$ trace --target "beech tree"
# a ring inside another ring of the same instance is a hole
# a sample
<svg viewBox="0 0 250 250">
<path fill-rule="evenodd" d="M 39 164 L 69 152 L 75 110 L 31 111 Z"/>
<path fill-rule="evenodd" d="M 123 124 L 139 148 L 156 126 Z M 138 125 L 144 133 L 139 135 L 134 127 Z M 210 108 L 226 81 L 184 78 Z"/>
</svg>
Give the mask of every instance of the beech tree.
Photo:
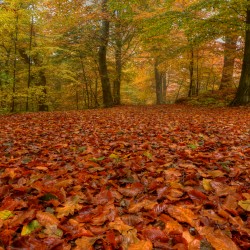
<svg viewBox="0 0 250 250">
<path fill-rule="evenodd" d="M 107 7 L 108 0 L 102 0 L 101 3 L 102 13 L 102 17 L 100 31 L 100 43 L 98 53 L 99 67 L 99 71 L 101 80 L 103 97 L 103 103 L 105 107 L 109 107 L 113 105 L 113 101 L 112 97 L 111 88 L 108 72 L 107 63 L 107 50 L 109 37 L 109 33 L 110 21 L 108 20 L 109 16 L 108 10 Z"/>
<path fill-rule="evenodd" d="M 241 76 L 239 85 L 235 98 L 232 102 L 231 104 L 232 106 L 243 105 L 248 105 L 250 102 L 250 0 L 247 0 L 246 6 L 246 10 L 245 33 L 245 43 L 243 61 Z"/>
<path fill-rule="evenodd" d="M 220 90 L 228 88 L 233 87 L 233 81 L 234 65 L 236 54 L 237 40 L 238 36 L 234 35 L 230 36 L 231 35 L 227 35 L 225 36 L 224 53 L 224 61 L 222 75 L 220 86 Z"/>
</svg>

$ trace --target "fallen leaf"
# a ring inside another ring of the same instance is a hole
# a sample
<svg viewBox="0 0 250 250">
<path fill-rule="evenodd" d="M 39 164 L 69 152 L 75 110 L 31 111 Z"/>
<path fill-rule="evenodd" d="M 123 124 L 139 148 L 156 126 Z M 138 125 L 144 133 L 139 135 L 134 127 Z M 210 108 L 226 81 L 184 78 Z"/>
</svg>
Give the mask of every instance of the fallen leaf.
<svg viewBox="0 0 250 250">
<path fill-rule="evenodd" d="M 2 210 L 4 211 L 0 211 L 0 218 L 1 220 L 5 220 L 9 218 L 14 216 L 15 215 L 11 212 L 13 211 L 6 210 Z"/>
<path fill-rule="evenodd" d="M 212 227 L 199 227 L 197 229 L 200 235 L 204 236 L 208 241 L 215 249 L 216 250 L 239 250 L 239 249 L 233 241 L 224 233 L 219 229 L 214 230 Z"/>
<path fill-rule="evenodd" d="M 73 215 L 75 211 L 76 210 L 80 210 L 82 207 L 82 205 L 79 205 L 80 199 L 78 196 L 74 196 L 76 197 L 72 197 L 66 201 L 67 202 L 63 204 L 63 207 L 57 207 L 56 210 L 57 214 L 57 218 L 61 218 L 69 215 L 69 214 Z"/>
<path fill-rule="evenodd" d="M 93 246 L 95 242 L 98 238 L 94 237 L 82 237 L 78 239 L 75 242 L 76 245 L 75 250 L 93 250 Z"/>
<path fill-rule="evenodd" d="M 152 245 L 151 241 L 146 241 L 142 240 L 138 242 L 130 245 L 128 248 L 128 250 L 151 250 L 153 249 L 153 245 Z"/>
<path fill-rule="evenodd" d="M 110 222 L 109 225 L 110 228 L 113 229 L 114 229 L 120 232 L 121 233 L 123 233 L 133 229 L 134 228 L 130 226 L 125 224 L 121 219 L 120 217 L 116 217 L 114 222 Z"/>
<path fill-rule="evenodd" d="M 213 189 L 210 183 L 212 181 L 208 179 L 204 179 L 202 180 L 203 188 L 207 191 L 212 191 Z"/>
<path fill-rule="evenodd" d="M 41 227 L 41 226 L 37 220 L 35 220 L 31 221 L 28 225 L 24 225 L 21 232 L 21 236 L 23 236 L 28 235 L 37 229 Z"/>
<path fill-rule="evenodd" d="M 238 205 L 245 210 L 249 212 L 250 212 L 250 200 L 242 200 L 238 202 Z"/>
<path fill-rule="evenodd" d="M 58 225 L 59 224 L 59 220 L 52 214 L 48 212 L 45 212 L 39 211 L 36 213 L 36 217 L 39 223 L 44 226 L 54 225 Z"/>
<path fill-rule="evenodd" d="M 168 207 L 167 210 L 170 215 L 170 216 L 174 218 L 180 222 L 185 222 L 194 227 L 197 227 L 199 224 L 198 216 L 191 210 L 190 209 L 178 206 L 172 206 L 172 205 Z"/>
</svg>

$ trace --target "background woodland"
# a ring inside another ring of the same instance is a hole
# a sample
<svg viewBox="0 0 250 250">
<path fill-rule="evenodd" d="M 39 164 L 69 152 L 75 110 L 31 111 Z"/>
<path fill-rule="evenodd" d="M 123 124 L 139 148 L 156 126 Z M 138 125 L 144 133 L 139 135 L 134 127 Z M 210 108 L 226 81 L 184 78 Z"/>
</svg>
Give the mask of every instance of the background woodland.
<svg viewBox="0 0 250 250">
<path fill-rule="evenodd" d="M 248 0 L 145 0 L 30 0 L 1 0 L 0 5 L 0 112 L 62 110 L 106 107 L 123 104 L 162 104 L 188 101 L 193 104 L 240 105 L 248 105 L 250 100 L 250 55 L 250 32 L 248 28 L 250 21 L 250 9 Z"/>
</svg>

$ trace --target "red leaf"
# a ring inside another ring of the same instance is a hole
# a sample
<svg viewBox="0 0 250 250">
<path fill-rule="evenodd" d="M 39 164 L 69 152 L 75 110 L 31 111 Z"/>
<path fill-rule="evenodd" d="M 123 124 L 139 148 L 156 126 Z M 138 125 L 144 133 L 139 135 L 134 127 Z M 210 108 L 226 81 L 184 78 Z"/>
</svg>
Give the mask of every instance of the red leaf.
<svg viewBox="0 0 250 250">
<path fill-rule="evenodd" d="M 168 241 L 168 237 L 167 236 L 163 231 L 158 228 L 150 227 L 147 228 L 142 231 L 143 235 L 146 239 L 148 239 L 153 242 L 156 241 L 161 241 L 166 242 Z"/>
<path fill-rule="evenodd" d="M 118 191 L 125 196 L 132 197 L 134 197 L 140 193 L 144 190 L 144 186 L 140 183 L 135 183 L 131 184 L 130 186 L 130 184 L 125 187 L 127 188 L 118 188 Z"/>
</svg>

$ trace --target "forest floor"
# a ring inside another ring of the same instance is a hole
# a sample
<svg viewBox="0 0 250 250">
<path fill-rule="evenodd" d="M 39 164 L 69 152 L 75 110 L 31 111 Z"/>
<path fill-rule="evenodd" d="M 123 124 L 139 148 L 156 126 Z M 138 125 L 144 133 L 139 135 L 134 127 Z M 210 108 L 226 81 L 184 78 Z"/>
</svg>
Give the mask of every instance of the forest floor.
<svg viewBox="0 0 250 250">
<path fill-rule="evenodd" d="M 117 107 L 108 109 L 60 112 L 32 113 L 0 116 L 0 249 L 78 250 L 105 249 L 142 250 L 159 249 L 219 250 L 250 249 L 250 108 L 201 108 L 182 105 L 163 106 Z"/>
</svg>

